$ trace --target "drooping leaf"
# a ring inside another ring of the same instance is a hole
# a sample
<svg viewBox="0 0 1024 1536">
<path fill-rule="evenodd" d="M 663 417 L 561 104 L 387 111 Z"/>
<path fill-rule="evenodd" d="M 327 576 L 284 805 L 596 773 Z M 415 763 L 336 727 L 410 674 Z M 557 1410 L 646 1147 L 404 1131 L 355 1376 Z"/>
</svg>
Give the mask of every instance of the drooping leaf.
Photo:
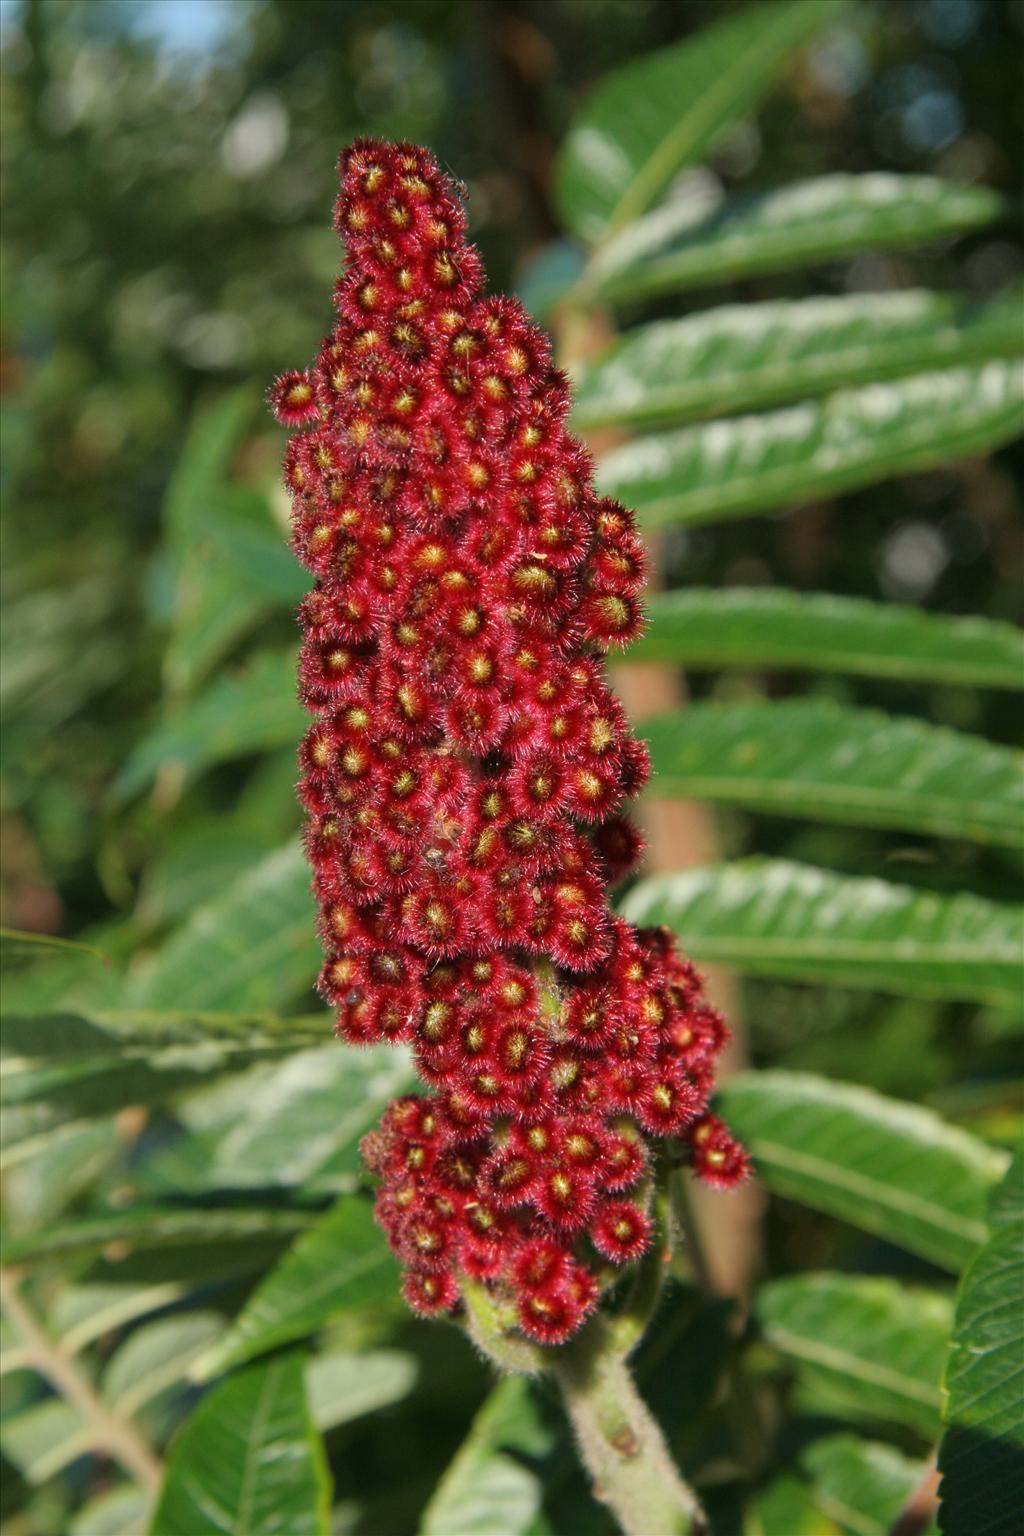
<svg viewBox="0 0 1024 1536">
<path fill-rule="evenodd" d="M 342 1310 L 380 1304 L 389 1295 L 397 1296 L 397 1269 L 379 1229 L 375 1226 L 371 1205 L 356 1197 L 346 1196 L 295 1243 L 251 1295 L 219 1344 L 198 1362 L 195 1374 L 202 1380 L 279 1345 L 316 1331 Z"/>
<path fill-rule="evenodd" d="M 114 1113 L 131 1104 L 157 1104 L 191 1087 L 202 1086 L 222 1071 L 239 1070 L 253 1062 L 291 1055 L 303 1046 L 326 1038 L 328 1022 L 225 1015 L 190 1015 L 140 1012 L 127 1015 L 58 1013 L 10 1016 L 4 1023 L 0 1101 L 4 1106 L 44 1103 L 79 1118 Z"/>
<path fill-rule="evenodd" d="M 411 1391 L 417 1379 L 418 1363 L 413 1355 L 397 1350 L 380 1349 L 357 1352 L 338 1350 L 316 1356 L 308 1362 L 305 1372 L 307 1396 L 313 1420 L 319 1430 L 325 1431 L 401 1400 Z"/>
<path fill-rule="evenodd" d="M 915 831 L 1013 847 L 1024 843 L 1024 759 L 1010 749 L 923 722 L 845 706 L 826 699 L 803 698 L 790 700 L 694 704 L 678 714 L 643 722 L 654 769 L 652 792 L 659 797 L 694 798 L 792 816 Z"/>
<path fill-rule="evenodd" d="M 645 633 L 630 647 L 629 660 L 672 660 L 690 668 L 728 666 L 783 667 L 1013 689 L 1024 688 L 1024 632 L 1005 622 L 933 614 L 906 606 L 819 594 L 805 594 L 773 588 L 730 588 L 723 590 L 692 588 L 652 594 L 645 602 L 648 620 Z"/>
<path fill-rule="evenodd" d="M 114 792 L 119 799 L 130 798 L 147 788 L 160 771 L 172 771 L 187 782 L 213 764 L 298 741 L 307 720 L 296 698 L 295 654 L 292 648 L 282 651 L 265 651 L 253 657 L 239 674 L 221 674 L 205 691 L 176 711 L 137 743 L 115 781 Z"/>
<path fill-rule="evenodd" d="M 542 1489 L 538 1476 L 510 1452 L 538 1455 L 549 1450 L 553 1442 L 552 1432 L 542 1424 L 525 1378 L 508 1376 L 497 1384 L 477 1414 L 465 1440 L 439 1482 L 421 1520 L 418 1536 L 493 1536 L 499 1529 L 503 1536 L 528 1536 L 541 1505 Z"/>
<path fill-rule="evenodd" d="M 918 291 L 898 291 L 731 305 L 680 319 L 660 321 L 629 332 L 583 373 L 573 410 L 574 425 L 584 430 L 608 426 L 649 428 L 777 404 L 920 371 L 1021 351 L 1018 321 L 1023 297 L 1017 292 L 982 306 L 947 295 Z"/>
<path fill-rule="evenodd" d="M 149 1536 L 302 1536 L 328 1536 L 330 1481 L 323 1449 L 306 1404 L 301 1360 L 288 1355 L 251 1368 L 222 1382 L 200 1402 L 171 1447 L 166 1479 L 149 1531 Z"/>
<path fill-rule="evenodd" d="M 245 1206 L 166 1206 L 130 1206 L 116 1213 L 80 1217 L 22 1237 L 11 1237 L 5 1244 L 5 1260 L 12 1264 L 27 1264 L 47 1259 L 92 1253 L 114 1247 L 121 1258 L 132 1251 L 202 1243 L 222 1245 L 254 1239 L 280 1240 L 308 1228 L 315 1219 L 317 1213 L 296 1208 Z"/>
<path fill-rule="evenodd" d="M 807 1074 L 770 1071 L 742 1074 L 725 1082 L 717 1095 L 724 1115 L 753 1155 L 758 1177 L 770 1190 L 840 1218 L 957 1273 L 987 1235 L 985 1212 L 987 1196 L 1005 1169 L 1005 1156 L 923 1107 L 888 1099 L 868 1089 Z"/>
<path fill-rule="evenodd" d="M 698 960 L 730 964 L 750 974 L 899 992 L 928 997 L 958 997 L 1019 1009 L 1024 907 L 994 903 L 972 895 L 941 896 L 873 879 L 849 878 L 786 860 L 751 859 L 725 865 L 650 877 L 630 890 L 620 907 L 631 923 L 665 923 L 680 934 L 688 951 Z"/>
<path fill-rule="evenodd" d="M 636 508 L 644 526 L 716 522 L 782 506 L 789 507 L 986 452 L 1016 437 L 1024 428 L 1024 361 L 995 359 L 978 365 L 917 374 L 889 382 L 871 384 L 757 415 L 734 417 L 639 438 L 612 451 L 599 465 L 598 482 L 602 491 Z"/>
<path fill-rule="evenodd" d="M 865 250 L 898 248 L 956 235 L 991 224 L 1005 214 L 1005 200 L 991 188 L 930 177 L 870 172 L 863 174 L 835 173 L 767 191 L 727 198 L 718 187 L 704 185 L 635 221 L 601 249 L 589 264 L 583 280 L 587 293 L 617 300 L 635 300 L 764 273 L 826 262 Z"/>
<path fill-rule="evenodd" d="M 946 1370 L 946 1428 L 940 1448 L 940 1527 L 945 1536 L 1014 1536 L 1024 1507 L 1024 1399 L 1021 1392 L 1022 1354 L 1021 1317 L 1024 1304 L 1024 1153 L 1018 1154 L 991 1204 L 992 1234 L 965 1274 L 957 1300 L 953 1338 Z"/>
<path fill-rule="evenodd" d="M 939 1423 L 941 1374 L 952 1315 L 950 1300 L 940 1293 L 902 1286 L 892 1279 L 817 1272 L 771 1281 L 761 1287 L 754 1307 L 762 1337 L 816 1387 L 823 1391 L 845 1417 L 902 1423 L 931 1438 Z"/>
<path fill-rule="evenodd" d="M 128 1007 L 236 1011 L 241 1012 L 273 1009 L 305 989 L 311 990 L 320 964 L 308 868 L 299 844 L 290 844 L 268 856 L 212 902 L 196 910 L 146 965 L 130 977 L 125 990 Z"/>
<path fill-rule="evenodd" d="M 278 1014 L 168 1009 L 116 1009 L 96 1008 L 64 1013 L 10 1014 L 1 1049 L 10 1066 L 40 1068 L 46 1065 L 88 1061 L 96 1056 L 107 1057 L 118 1051 L 149 1050 L 157 1061 L 163 1049 L 213 1047 L 240 1048 L 254 1045 L 290 1049 L 319 1044 L 330 1034 L 331 1022 L 327 1013 L 291 1017 Z"/>
<path fill-rule="evenodd" d="M 851 1536 L 888 1536 L 897 1518 L 914 1489 L 925 1475 L 926 1463 L 913 1459 L 891 1446 L 840 1432 L 815 1441 L 800 1456 L 801 1466 L 812 1480 L 812 1495 L 819 1510 Z"/>
<path fill-rule="evenodd" d="M 647 212 L 679 169 L 700 159 L 724 128 L 753 111 L 782 70 L 794 50 L 840 11 L 834 0 L 782 0 L 770 7 L 751 4 L 735 15 L 700 31 L 696 37 L 637 59 L 601 81 L 572 124 L 562 150 L 555 181 L 558 202 L 567 224 L 588 243 L 595 243 Z"/>
</svg>

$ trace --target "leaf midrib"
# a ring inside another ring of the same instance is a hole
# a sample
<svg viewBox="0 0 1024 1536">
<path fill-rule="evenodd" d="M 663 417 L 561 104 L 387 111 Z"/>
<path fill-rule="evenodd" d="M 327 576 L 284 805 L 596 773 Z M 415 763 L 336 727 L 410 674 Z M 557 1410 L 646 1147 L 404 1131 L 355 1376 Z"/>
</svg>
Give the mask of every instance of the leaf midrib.
<svg viewBox="0 0 1024 1536">
<path fill-rule="evenodd" d="M 269 1401 L 277 1390 L 277 1382 L 283 1368 L 282 1362 L 272 1362 L 267 1368 L 260 1390 L 250 1429 L 245 1438 L 245 1449 L 238 1504 L 238 1524 L 230 1536 L 253 1536 L 253 1529 L 250 1520 L 255 1493 L 254 1483 L 256 1462 L 263 1448 L 263 1437 L 270 1412 Z"/>
<path fill-rule="evenodd" d="M 771 1323 L 765 1328 L 768 1341 L 785 1353 L 873 1386 L 877 1386 L 937 1410 L 940 1406 L 941 1396 L 939 1387 L 928 1388 L 923 1383 L 880 1364 L 849 1353 L 838 1347 L 794 1333 L 786 1327 Z"/>
<path fill-rule="evenodd" d="M 938 832 L 968 832 L 977 837 L 984 832 L 988 837 L 1013 847 L 1024 840 L 1024 806 L 1007 805 L 1005 814 L 995 814 L 1002 809 L 999 801 L 986 801 L 987 815 L 977 809 L 965 812 L 962 800 L 913 789 L 903 790 L 891 785 L 875 786 L 845 782 L 839 785 L 820 778 L 758 778 L 752 774 L 733 777 L 723 773 L 689 773 L 656 766 L 650 794 L 658 797 L 675 790 L 687 796 L 740 803 L 755 796 L 760 803 L 783 806 L 806 805 L 810 796 L 836 814 L 846 809 L 860 808 L 899 817 L 899 825 L 918 826 Z M 812 818 L 816 811 L 812 803 L 801 813 Z"/>
<path fill-rule="evenodd" d="M 926 1222 L 938 1230 L 961 1237 L 973 1246 L 985 1242 L 987 1227 L 984 1222 L 958 1216 L 946 1208 L 922 1197 L 875 1180 L 836 1161 L 830 1161 L 786 1147 L 752 1132 L 749 1136 L 750 1147 L 755 1157 L 772 1161 L 781 1167 L 804 1173 L 826 1184 L 844 1186 L 852 1194 L 862 1195 L 890 1209 Z"/>
<path fill-rule="evenodd" d="M 680 154 L 679 145 L 694 142 L 705 134 L 745 80 L 760 73 L 760 56 L 769 43 L 778 54 L 777 39 L 784 39 L 794 30 L 799 37 L 804 29 L 799 8 L 787 6 L 779 12 L 779 25 L 760 33 L 734 56 L 734 68 L 723 72 L 714 86 L 701 92 L 688 112 L 678 119 L 672 131 L 661 139 L 641 167 L 636 168 L 626 188 L 606 220 L 605 230 L 597 249 L 629 223 L 649 208 L 653 200 L 675 170 L 686 163 L 685 154 Z"/>
</svg>

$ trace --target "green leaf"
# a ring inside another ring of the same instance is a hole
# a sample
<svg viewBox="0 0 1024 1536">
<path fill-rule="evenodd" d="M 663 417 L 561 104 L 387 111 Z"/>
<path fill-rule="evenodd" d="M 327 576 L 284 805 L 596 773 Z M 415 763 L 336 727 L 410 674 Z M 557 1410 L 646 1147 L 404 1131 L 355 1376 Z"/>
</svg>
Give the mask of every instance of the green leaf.
<svg viewBox="0 0 1024 1536">
<path fill-rule="evenodd" d="M 574 425 L 581 430 L 610 426 L 649 428 L 776 404 L 937 367 L 1021 352 L 1019 319 L 1023 295 L 1017 292 L 983 306 L 950 296 L 920 291 L 899 291 L 727 306 L 680 319 L 660 321 L 630 332 L 586 370 L 579 385 L 573 413 Z"/>
<path fill-rule="evenodd" d="M 340 1311 L 367 1306 L 380 1307 L 392 1293 L 397 1299 L 397 1268 L 376 1225 L 370 1204 L 356 1197 L 345 1197 L 294 1244 L 248 1299 L 223 1340 L 198 1363 L 193 1375 L 202 1380 L 270 1349 L 318 1330 Z"/>
<path fill-rule="evenodd" d="M 90 1500 L 82 1506 L 69 1528 L 69 1536 L 137 1536 L 148 1528 L 152 1510 L 152 1495 L 134 1485 L 121 1485 Z"/>
<path fill-rule="evenodd" d="M 644 526 L 708 523 L 801 504 L 988 451 L 1016 437 L 1024 427 L 1024 363 L 1015 359 L 915 375 L 891 382 L 871 384 L 762 414 L 729 418 L 633 440 L 604 457 L 597 478 L 601 491 L 635 507 Z"/>
<path fill-rule="evenodd" d="M 33 1484 L 45 1483 L 93 1448 L 93 1437 L 84 1414 L 76 1407 L 59 1398 L 48 1398 L 5 1419 L 0 1425 L 0 1445 L 7 1460 L 15 1465 L 26 1479 Z"/>
<path fill-rule="evenodd" d="M 46 934 L 2 927 L 0 931 L 0 957 L 5 970 L 25 961 L 42 961 L 51 956 L 84 956 L 109 964 L 109 957 L 94 946 Z"/>
<path fill-rule="evenodd" d="M 629 659 L 675 661 L 689 668 L 728 666 L 784 667 L 1020 690 L 1024 685 L 1024 633 L 1009 623 L 928 613 L 912 607 L 820 594 L 803 594 L 779 589 L 738 587 L 721 590 L 694 588 L 653 594 L 646 600 L 647 630 L 630 648 Z"/>
<path fill-rule="evenodd" d="M 814 1502 L 811 1491 L 800 1479 L 788 1473 L 783 1473 L 774 1479 L 766 1489 L 757 1493 L 744 1513 L 743 1536 L 839 1536 L 839 1528 L 827 1519 L 823 1520 L 820 1507 Z"/>
<path fill-rule="evenodd" d="M 751 974 L 936 997 L 953 997 L 1021 1008 L 1021 953 L 1024 940 L 1024 907 L 993 903 L 967 893 L 949 897 L 871 879 L 844 877 L 786 860 L 750 859 L 724 865 L 650 877 L 633 888 L 621 903 L 622 914 L 634 924 L 665 923 L 677 932 L 694 959 L 733 965 Z"/>
<path fill-rule="evenodd" d="M 332 1031 L 329 1013 L 295 1016 L 266 1013 L 243 1013 L 208 1010 L 90 1008 L 66 1013 L 11 1014 L 0 1048 L 9 1068 L 88 1060 L 94 1056 L 151 1052 L 151 1059 L 160 1061 L 162 1049 L 212 1047 L 241 1049 L 256 1046 L 286 1050 L 322 1044 Z"/>
<path fill-rule="evenodd" d="M 197 687 L 217 660 L 267 611 L 283 601 L 293 601 L 302 591 L 301 577 L 283 534 L 274 525 L 264 498 L 250 488 L 230 482 L 231 464 L 258 407 L 258 399 L 248 387 L 228 392 L 197 412 L 165 497 L 163 513 L 166 545 L 175 576 L 173 624 L 163 664 L 168 691 L 181 694 Z M 284 596 L 288 579 L 295 597 Z"/>
<path fill-rule="evenodd" d="M 840 705 L 829 699 L 802 698 L 789 700 L 693 704 L 680 713 L 643 722 L 643 732 L 650 746 L 654 773 L 651 792 L 658 797 L 693 798 L 797 817 L 900 829 L 1012 847 L 1024 842 L 1024 758 L 1010 749 L 923 722 Z"/>
<path fill-rule="evenodd" d="M 985 1210 L 987 1196 L 1005 1169 L 1005 1156 L 926 1109 L 883 1097 L 868 1089 L 807 1074 L 761 1071 L 739 1075 L 723 1084 L 717 1097 L 723 1114 L 753 1155 L 758 1177 L 769 1190 L 839 1218 L 958 1273 L 987 1234 Z"/>
<path fill-rule="evenodd" d="M 415 1356 L 401 1351 L 380 1349 L 360 1352 L 334 1351 L 316 1357 L 307 1364 L 305 1373 L 307 1395 L 313 1420 L 319 1430 L 326 1431 L 401 1400 L 411 1392 L 416 1382 L 419 1367 Z"/>
<path fill-rule="evenodd" d="M 465 1441 L 440 1480 L 422 1517 L 418 1536 L 496 1536 L 527 1536 L 541 1506 L 542 1490 L 538 1476 L 512 1453 L 519 1452 L 534 1456 L 546 1453 L 553 1444 L 553 1432 L 542 1424 L 525 1378 L 508 1376 L 494 1387 L 473 1421 Z"/>
<path fill-rule="evenodd" d="M 202 1087 L 219 1073 L 242 1068 L 254 1062 L 293 1055 L 302 1045 L 323 1041 L 330 1034 L 327 1018 L 288 1020 L 227 1015 L 185 1015 L 138 1012 L 127 1016 L 99 1013 L 88 1015 L 68 1012 L 8 1017 L 3 1033 L 0 1102 L 4 1105 L 44 1103 L 76 1116 L 96 1116 L 117 1111 L 130 1104 L 157 1104 L 191 1087 Z"/>
<path fill-rule="evenodd" d="M 294 997 L 303 988 L 311 990 L 320 965 L 320 948 L 316 938 L 309 870 L 299 843 L 291 843 L 269 855 L 213 901 L 195 911 L 158 952 L 127 981 L 124 998 L 128 1007 L 239 1011 L 270 1010 Z"/>
<path fill-rule="evenodd" d="M 103 1335 L 121 1329 L 140 1318 L 174 1304 L 182 1298 L 185 1289 L 180 1283 L 172 1281 L 147 1287 L 131 1284 L 103 1284 L 85 1283 L 66 1286 L 58 1293 L 47 1319 L 49 1330 L 58 1339 L 63 1352 L 74 1354 Z"/>
<path fill-rule="evenodd" d="M 930 177 L 871 172 L 864 174 L 838 173 L 728 199 L 717 186 L 704 186 L 671 201 L 626 228 L 597 253 L 586 270 L 583 286 L 588 295 L 631 302 L 700 285 L 716 285 L 743 277 L 823 263 L 871 249 L 892 249 L 961 234 L 990 224 L 1005 215 L 1006 201 L 991 188 Z"/>
<path fill-rule="evenodd" d="M 926 1471 L 926 1465 L 885 1444 L 863 1440 L 850 1434 L 837 1434 L 815 1441 L 800 1457 L 801 1468 L 811 1477 L 815 1502 L 823 1514 L 851 1536 L 888 1536 L 899 1514 Z"/>
<path fill-rule="evenodd" d="M 290 783 L 274 808 L 276 824 L 264 822 L 261 827 L 239 826 L 237 809 L 230 819 L 197 815 L 168 829 L 169 834 L 162 849 L 150 859 L 142 876 L 134 916 L 137 926 L 148 935 L 179 922 L 193 910 L 212 901 L 226 887 L 234 884 L 267 854 L 281 845 L 298 824 L 299 809 L 296 801 L 293 815 L 289 800 L 296 773 L 294 746 L 288 754 Z"/>
<path fill-rule="evenodd" d="M 296 1355 L 259 1365 L 227 1379 L 203 1399 L 173 1443 L 166 1478 L 148 1536 L 306 1536 L 329 1536 L 330 1480 L 322 1445 L 313 1425 L 305 1399 L 302 1364 Z"/>
<path fill-rule="evenodd" d="M 49 1227 L 44 1231 L 5 1241 L 5 1261 L 13 1265 L 98 1252 L 114 1245 L 127 1252 L 197 1243 L 223 1244 L 254 1239 L 279 1240 L 307 1229 L 315 1219 L 316 1212 L 282 1207 L 262 1208 L 254 1206 L 219 1207 L 131 1206 L 115 1214 L 84 1217 Z"/>
<path fill-rule="evenodd" d="M 777 0 L 771 7 L 753 4 L 680 44 L 646 55 L 602 80 L 573 122 L 563 147 L 556 175 L 556 196 L 567 224 L 590 244 L 631 222 L 649 209 L 681 167 L 699 161 L 725 127 L 754 111 L 796 49 L 841 9 L 831 0 Z"/>
<path fill-rule="evenodd" d="M 1021 1311 L 1024 1298 L 1024 1151 L 1014 1161 L 992 1204 L 993 1234 L 965 1273 L 957 1300 L 954 1333 L 946 1373 L 946 1430 L 938 1453 L 941 1482 L 940 1527 L 945 1536 L 1015 1536 L 1024 1504 L 1024 1399 L 1021 1394 Z"/>
<path fill-rule="evenodd" d="M 193 1360 L 224 1332 L 224 1318 L 217 1312 L 188 1311 L 162 1318 L 135 1329 L 110 1359 L 102 1378 L 102 1395 L 119 1414 L 132 1418 L 144 1406 L 169 1388 L 183 1381 Z"/>
<path fill-rule="evenodd" d="M 219 1136 L 207 1176 L 211 1186 L 232 1187 L 290 1185 L 319 1188 L 359 1169 L 358 1140 L 376 1123 L 389 1100 L 409 1090 L 415 1081 L 408 1052 L 386 1044 L 356 1051 L 333 1041 L 320 1049 L 294 1053 L 269 1076 L 253 1085 L 241 1116 Z"/>
<path fill-rule="evenodd" d="M 47 1105 L 47 1113 L 54 1123 L 48 1133 L 17 1141 L 19 1111 L 5 1106 L 0 1113 L 0 1121 L 15 1120 L 14 1127 L 2 1124 L 3 1152 L 0 1162 L 4 1175 L 4 1203 L 10 1231 L 46 1226 L 70 1206 L 80 1202 L 84 1194 L 121 1161 L 125 1145 L 113 1114 L 90 1120 L 66 1119 L 55 1105 Z"/>
<path fill-rule="evenodd" d="M 902 1423 L 931 1438 L 939 1423 L 940 1381 L 952 1314 L 949 1299 L 942 1294 L 902 1286 L 891 1279 L 816 1272 L 769 1282 L 758 1293 L 755 1312 L 763 1339 L 797 1368 L 801 1376 L 827 1394 L 846 1417 Z"/>
<path fill-rule="evenodd" d="M 168 719 L 140 740 L 127 759 L 115 783 L 113 792 L 118 800 L 133 797 L 148 787 L 159 772 L 171 772 L 187 783 L 214 764 L 298 741 L 308 721 L 296 697 L 296 660 L 293 648 L 283 651 L 267 651 L 253 657 L 241 673 L 220 675 L 203 693 L 170 715 Z"/>
</svg>

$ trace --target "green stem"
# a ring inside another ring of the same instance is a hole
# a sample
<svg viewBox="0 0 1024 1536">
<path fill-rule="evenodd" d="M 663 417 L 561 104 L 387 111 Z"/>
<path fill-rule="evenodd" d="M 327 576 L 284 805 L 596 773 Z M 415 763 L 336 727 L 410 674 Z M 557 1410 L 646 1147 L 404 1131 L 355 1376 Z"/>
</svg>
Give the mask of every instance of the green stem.
<svg viewBox="0 0 1024 1536">
<path fill-rule="evenodd" d="M 669 1169 L 663 1165 L 657 1168 L 650 1211 L 654 1229 L 650 1246 L 638 1266 L 631 1290 L 621 1310 L 607 1324 L 613 1334 L 615 1350 L 623 1357 L 629 1354 L 643 1336 L 658 1304 L 672 1253 L 671 1213 L 667 1184 Z"/>
<path fill-rule="evenodd" d="M 594 1495 L 609 1506 L 625 1536 L 700 1536 L 708 1530 L 696 1496 L 679 1476 L 658 1425 L 636 1391 L 628 1367 L 616 1349 L 610 1328 L 594 1327 L 576 1344 L 563 1349 L 552 1368 L 574 1428 L 582 1459 L 593 1480 Z"/>
</svg>

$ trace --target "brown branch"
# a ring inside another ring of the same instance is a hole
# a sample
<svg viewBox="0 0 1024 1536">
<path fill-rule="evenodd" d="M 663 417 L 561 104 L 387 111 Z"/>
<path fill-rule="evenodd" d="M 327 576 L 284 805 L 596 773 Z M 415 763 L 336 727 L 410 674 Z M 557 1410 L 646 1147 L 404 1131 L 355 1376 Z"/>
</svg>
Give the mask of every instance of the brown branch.
<svg viewBox="0 0 1024 1536">
<path fill-rule="evenodd" d="M 115 1459 L 131 1477 L 153 1493 L 159 1488 L 163 1475 L 163 1466 L 132 1420 L 122 1416 L 104 1402 L 72 1356 L 47 1334 L 20 1291 L 20 1276 L 14 1270 L 0 1270 L 0 1299 L 18 1335 L 23 1348 L 22 1359 L 44 1376 L 61 1396 L 80 1411 L 85 1418 L 93 1448 Z"/>
<path fill-rule="evenodd" d="M 891 1529 L 890 1536 L 921 1536 L 929 1529 L 939 1504 L 940 1473 L 937 1468 L 937 1451 L 931 1457 L 924 1473 L 912 1492 Z"/>
</svg>

